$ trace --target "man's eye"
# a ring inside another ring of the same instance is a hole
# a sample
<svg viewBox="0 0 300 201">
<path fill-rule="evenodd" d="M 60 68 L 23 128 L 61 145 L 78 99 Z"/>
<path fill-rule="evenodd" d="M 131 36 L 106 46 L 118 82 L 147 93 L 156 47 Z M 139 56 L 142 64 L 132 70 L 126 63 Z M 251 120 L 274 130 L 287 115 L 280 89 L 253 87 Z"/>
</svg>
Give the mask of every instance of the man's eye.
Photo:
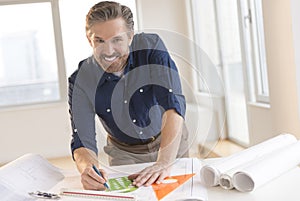
<svg viewBox="0 0 300 201">
<path fill-rule="evenodd" d="M 94 39 L 94 42 L 97 43 L 104 43 L 105 41 L 101 39 Z"/>
<path fill-rule="evenodd" d="M 112 41 L 115 43 L 122 42 L 123 40 L 121 38 L 117 38 Z"/>
</svg>

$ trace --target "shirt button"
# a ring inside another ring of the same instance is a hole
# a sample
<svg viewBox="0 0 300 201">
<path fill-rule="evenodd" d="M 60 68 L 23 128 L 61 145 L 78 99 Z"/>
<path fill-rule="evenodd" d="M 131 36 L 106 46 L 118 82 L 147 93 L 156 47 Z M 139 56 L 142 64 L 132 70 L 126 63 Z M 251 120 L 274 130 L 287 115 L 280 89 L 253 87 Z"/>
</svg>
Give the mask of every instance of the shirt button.
<svg viewBox="0 0 300 201">
<path fill-rule="evenodd" d="M 109 107 L 106 111 L 109 113 L 111 111 Z"/>
<path fill-rule="evenodd" d="M 73 129 L 75 130 L 73 131 L 77 133 L 77 129 Z"/>
<path fill-rule="evenodd" d="M 139 91 L 141 94 L 143 91 L 142 87 Z"/>
<path fill-rule="evenodd" d="M 133 119 L 132 122 L 135 123 L 136 121 L 136 119 Z"/>
<path fill-rule="evenodd" d="M 127 100 L 124 100 L 125 105 L 127 102 Z"/>
<path fill-rule="evenodd" d="M 107 77 L 110 81 L 111 77 L 110 76 Z"/>
<path fill-rule="evenodd" d="M 144 133 L 141 131 L 138 133 L 141 135 Z"/>
<path fill-rule="evenodd" d="M 173 90 L 171 89 L 169 89 L 170 94 Z"/>
</svg>

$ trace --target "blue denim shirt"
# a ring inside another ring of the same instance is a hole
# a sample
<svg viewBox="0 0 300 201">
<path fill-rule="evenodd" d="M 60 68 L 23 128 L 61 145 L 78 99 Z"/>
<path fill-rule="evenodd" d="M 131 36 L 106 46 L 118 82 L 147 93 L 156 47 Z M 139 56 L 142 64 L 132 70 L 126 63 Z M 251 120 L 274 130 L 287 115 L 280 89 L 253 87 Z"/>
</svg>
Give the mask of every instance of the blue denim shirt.
<svg viewBox="0 0 300 201">
<path fill-rule="evenodd" d="M 111 73 L 107 73 L 98 65 L 93 56 L 84 60 L 79 63 L 79 67 L 69 78 L 69 100 L 71 123 L 73 132 L 71 146 L 72 152 L 79 147 L 86 147 L 98 153 L 95 129 L 95 116 L 98 116 L 108 134 L 120 141 L 129 144 L 133 144 L 142 143 L 161 132 L 162 116 L 165 110 L 173 109 L 184 118 L 186 107 L 185 99 L 182 93 L 180 79 L 177 68 L 174 62 L 171 58 L 165 46 L 159 36 L 155 34 L 149 34 L 141 33 L 135 35 L 131 44 L 129 56 L 127 64 L 124 70 L 124 74 L 120 77 Z"/>
</svg>

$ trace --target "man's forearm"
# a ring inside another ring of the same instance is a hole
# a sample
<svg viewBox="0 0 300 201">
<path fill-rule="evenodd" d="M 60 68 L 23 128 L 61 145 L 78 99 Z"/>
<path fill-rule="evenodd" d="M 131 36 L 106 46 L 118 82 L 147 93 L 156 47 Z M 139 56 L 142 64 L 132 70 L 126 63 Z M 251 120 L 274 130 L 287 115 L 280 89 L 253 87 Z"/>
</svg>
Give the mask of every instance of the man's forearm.
<svg viewBox="0 0 300 201">
<path fill-rule="evenodd" d="M 81 148 L 75 149 L 73 155 L 74 153 L 74 157 L 77 167 L 78 171 L 81 173 L 83 172 L 85 168 L 94 165 L 98 166 L 98 159 L 96 153 L 91 150 L 83 147 L 79 147 Z"/>
<path fill-rule="evenodd" d="M 169 165 L 175 161 L 180 143 L 182 134 L 183 118 L 179 115 L 177 114 L 175 110 L 169 110 L 164 113 L 163 118 L 161 134 L 161 142 L 157 160 L 158 163 L 162 163 L 164 165 Z"/>
</svg>

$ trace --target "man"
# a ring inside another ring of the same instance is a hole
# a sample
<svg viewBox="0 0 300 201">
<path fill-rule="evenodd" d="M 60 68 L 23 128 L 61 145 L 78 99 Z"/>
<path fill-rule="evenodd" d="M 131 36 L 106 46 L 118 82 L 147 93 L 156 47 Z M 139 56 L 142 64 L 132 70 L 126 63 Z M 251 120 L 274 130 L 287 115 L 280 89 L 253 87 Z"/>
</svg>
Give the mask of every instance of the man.
<svg viewBox="0 0 300 201">
<path fill-rule="evenodd" d="M 132 14 L 129 8 L 118 3 L 105 1 L 97 4 L 92 7 L 86 17 L 86 32 L 87 38 L 93 50 L 93 55 L 79 63 L 79 68 L 69 77 L 69 97 L 70 113 L 73 132 L 71 145 L 73 158 L 81 175 L 81 181 L 84 189 L 101 190 L 105 189 L 104 184 L 108 178 L 104 170 L 100 169 L 103 177 L 99 176 L 93 169 L 93 165 L 99 167 L 97 156 L 98 151 L 95 136 L 95 115 L 97 115 L 108 134 L 107 141 L 104 151 L 108 154 L 110 165 L 118 165 L 148 162 L 156 162 L 151 166 L 129 177 L 134 180 L 133 184 L 139 187 L 143 185 L 148 186 L 155 182 L 160 183 L 170 172 L 171 165 L 177 157 L 188 157 L 187 133 L 184 126 L 185 100 L 182 94 L 180 81 L 177 69 L 161 39 L 155 34 L 148 34 L 142 33 L 134 35 L 133 28 L 134 23 Z"/>
</svg>

